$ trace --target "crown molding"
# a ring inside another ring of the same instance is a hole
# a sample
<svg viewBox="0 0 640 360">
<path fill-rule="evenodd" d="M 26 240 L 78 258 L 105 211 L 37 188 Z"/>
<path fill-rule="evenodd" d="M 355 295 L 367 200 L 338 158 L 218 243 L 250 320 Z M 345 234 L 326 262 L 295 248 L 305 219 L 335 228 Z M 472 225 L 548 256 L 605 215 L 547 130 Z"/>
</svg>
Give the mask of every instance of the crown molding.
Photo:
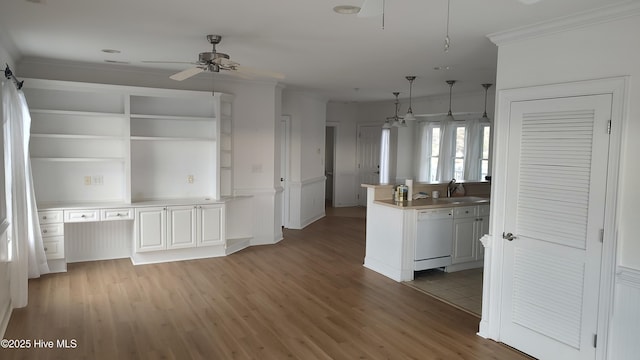
<svg viewBox="0 0 640 360">
<path fill-rule="evenodd" d="M 623 3 L 599 8 L 578 13 L 534 24 L 486 35 L 493 43 L 499 46 L 520 41 L 576 29 L 588 26 L 640 15 L 640 1 L 634 0 Z"/>
</svg>

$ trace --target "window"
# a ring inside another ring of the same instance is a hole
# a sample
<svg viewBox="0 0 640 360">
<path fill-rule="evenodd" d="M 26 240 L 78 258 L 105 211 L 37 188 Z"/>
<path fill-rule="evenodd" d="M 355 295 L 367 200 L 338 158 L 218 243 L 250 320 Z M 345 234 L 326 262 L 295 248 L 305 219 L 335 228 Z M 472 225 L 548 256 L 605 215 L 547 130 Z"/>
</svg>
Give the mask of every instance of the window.
<svg viewBox="0 0 640 360">
<path fill-rule="evenodd" d="M 488 124 L 482 126 L 480 134 L 481 138 L 481 143 L 480 141 L 481 146 L 480 171 L 480 180 L 484 180 L 485 176 L 489 175 L 489 164 L 490 142 L 491 128 Z"/>
<path fill-rule="evenodd" d="M 481 180 L 490 173 L 491 124 L 487 122 L 481 122 L 476 118 L 470 118 L 447 122 L 434 120 L 419 121 L 417 126 L 416 151 L 418 155 L 416 173 L 419 182 L 441 182 L 448 181 L 453 178 L 460 180 Z"/>
</svg>

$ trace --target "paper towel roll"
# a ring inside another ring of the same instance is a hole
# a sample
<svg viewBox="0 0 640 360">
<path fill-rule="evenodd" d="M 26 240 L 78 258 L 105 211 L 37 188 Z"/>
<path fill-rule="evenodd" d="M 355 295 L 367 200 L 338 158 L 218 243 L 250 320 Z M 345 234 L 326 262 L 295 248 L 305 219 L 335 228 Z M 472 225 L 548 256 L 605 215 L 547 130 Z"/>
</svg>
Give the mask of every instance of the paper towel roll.
<svg viewBox="0 0 640 360">
<path fill-rule="evenodd" d="M 412 200 L 413 198 L 413 179 L 406 179 L 405 182 L 405 184 L 408 188 L 408 200 Z"/>
</svg>

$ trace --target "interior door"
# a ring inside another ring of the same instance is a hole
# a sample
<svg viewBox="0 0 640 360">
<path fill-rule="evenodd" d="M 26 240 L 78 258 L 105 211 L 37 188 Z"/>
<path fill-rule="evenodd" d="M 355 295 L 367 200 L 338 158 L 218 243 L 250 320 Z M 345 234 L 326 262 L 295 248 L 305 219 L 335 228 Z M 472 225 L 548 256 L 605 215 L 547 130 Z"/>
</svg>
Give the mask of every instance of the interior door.
<svg viewBox="0 0 640 360">
<path fill-rule="evenodd" d="M 540 359 L 595 359 L 594 337 L 597 327 L 599 284 L 602 247 L 601 234 L 604 224 L 605 195 L 609 140 L 607 126 L 611 116 L 611 94 L 512 102 L 509 123 L 509 143 L 507 159 L 507 178 L 504 229 L 504 257 L 500 337 L 503 342 Z"/>
<path fill-rule="evenodd" d="M 380 146 L 382 129 L 380 125 L 360 125 L 358 129 L 358 146 L 357 150 L 358 164 L 358 205 L 362 206 L 366 206 L 366 189 L 360 187 L 360 184 L 375 184 L 379 183 L 380 160 Z"/>
</svg>

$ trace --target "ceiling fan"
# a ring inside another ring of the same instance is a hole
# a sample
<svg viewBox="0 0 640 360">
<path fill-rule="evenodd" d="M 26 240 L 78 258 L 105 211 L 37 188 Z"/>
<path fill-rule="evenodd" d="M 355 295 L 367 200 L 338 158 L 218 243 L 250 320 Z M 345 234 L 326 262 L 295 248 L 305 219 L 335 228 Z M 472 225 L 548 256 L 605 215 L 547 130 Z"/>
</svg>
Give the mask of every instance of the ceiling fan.
<svg viewBox="0 0 640 360">
<path fill-rule="evenodd" d="M 251 78 L 252 76 L 273 78 L 281 80 L 284 79 L 284 75 L 280 73 L 271 71 L 252 68 L 240 65 L 240 64 L 231 60 L 229 55 L 216 51 L 216 45 L 221 42 L 223 36 L 217 35 L 207 35 L 207 40 L 212 46 L 211 52 L 204 52 L 200 53 L 196 62 L 183 62 L 161 61 L 142 61 L 146 63 L 178 63 L 193 64 L 195 66 L 179 72 L 170 76 L 171 80 L 182 81 L 206 71 L 211 72 L 220 72 L 220 70 L 229 71 L 230 74 L 237 75 L 242 77 Z"/>
</svg>

